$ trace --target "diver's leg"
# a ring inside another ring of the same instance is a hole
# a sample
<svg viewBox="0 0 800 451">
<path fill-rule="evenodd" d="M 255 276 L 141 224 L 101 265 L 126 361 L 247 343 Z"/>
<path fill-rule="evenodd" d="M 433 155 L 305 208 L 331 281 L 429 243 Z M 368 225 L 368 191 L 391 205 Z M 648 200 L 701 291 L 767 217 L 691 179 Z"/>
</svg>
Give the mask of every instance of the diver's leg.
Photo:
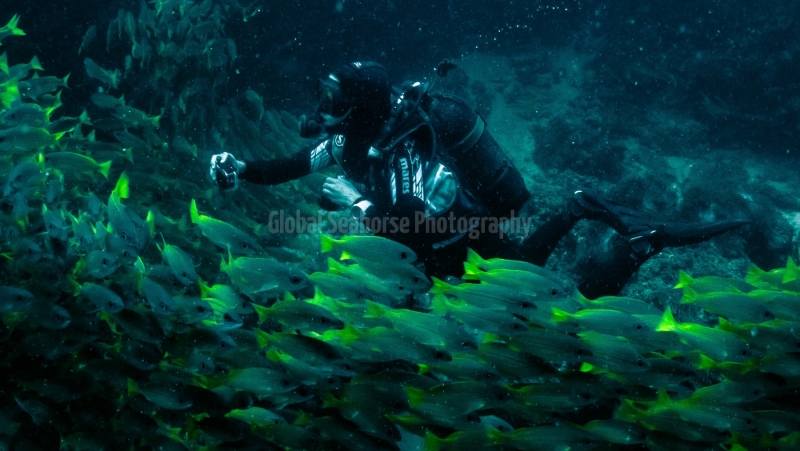
<svg viewBox="0 0 800 451">
<path fill-rule="evenodd" d="M 595 299 L 599 297 L 618 295 L 628 281 L 653 254 L 638 254 L 629 246 L 621 246 L 613 251 L 603 262 L 592 266 L 588 273 L 584 275 L 584 280 L 579 284 L 578 289 L 582 295 L 590 299 Z"/>
<path fill-rule="evenodd" d="M 629 242 L 634 252 L 642 255 L 646 254 L 653 255 L 665 247 L 676 247 L 699 243 L 730 230 L 751 223 L 747 221 L 736 220 L 705 223 L 665 223 L 643 217 L 640 213 L 628 207 L 603 198 L 598 193 L 588 189 L 582 189 L 575 192 L 570 206 L 575 209 L 575 214 L 587 219 L 599 220 L 611 227 Z"/>
<path fill-rule="evenodd" d="M 571 203 L 566 208 L 550 217 L 543 225 L 539 227 L 526 239 L 519 245 L 515 247 L 516 258 L 535 264 L 539 266 L 544 266 L 547 260 L 560 241 L 574 226 L 581 217 L 574 214 Z"/>
</svg>

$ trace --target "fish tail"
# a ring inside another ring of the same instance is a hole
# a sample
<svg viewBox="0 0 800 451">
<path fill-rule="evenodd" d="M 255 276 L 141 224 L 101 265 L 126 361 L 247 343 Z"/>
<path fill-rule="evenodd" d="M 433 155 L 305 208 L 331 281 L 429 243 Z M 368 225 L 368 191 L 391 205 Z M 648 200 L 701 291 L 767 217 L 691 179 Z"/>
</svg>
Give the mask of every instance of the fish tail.
<svg viewBox="0 0 800 451">
<path fill-rule="evenodd" d="M 269 345 L 271 337 L 269 333 L 258 328 L 254 328 L 254 331 L 259 348 L 263 348 Z"/>
<path fill-rule="evenodd" d="M 22 36 L 26 35 L 24 31 L 18 28 L 17 26 L 20 16 L 17 14 L 12 17 L 10 21 L 6 24 L 5 28 L 9 29 L 13 35 Z"/>
<path fill-rule="evenodd" d="M 128 394 L 129 397 L 132 397 L 141 392 L 140 391 L 140 390 L 137 383 L 132 379 L 128 378 L 127 382 Z"/>
<path fill-rule="evenodd" d="M 98 166 L 98 170 L 106 179 L 108 178 L 112 162 L 111 160 L 108 161 L 103 163 L 99 163 Z"/>
<path fill-rule="evenodd" d="M 266 358 L 276 363 L 280 363 L 284 358 L 285 354 L 281 351 L 277 349 L 271 349 L 266 352 Z"/>
<path fill-rule="evenodd" d="M 366 299 L 366 311 L 364 315 L 365 318 L 383 318 L 387 310 L 385 307 L 380 304 L 374 302 Z"/>
<path fill-rule="evenodd" d="M 0 106 L 3 106 L 5 108 L 10 108 L 12 103 L 16 101 L 19 97 L 19 91 L 15 78 L 4 85 L 5 90 L 0 91 Z"/>
<path fill-rule="evenodd" d="M 423 403 L 424 399 L 425 392 L 421 389 L 415 387 L 407 386 L 405 389 L 408 396 L 409 402 L 409 407 L 413 408 Z"/>
<path fill-rule="evenodd" d="M 332 252 L 336 242 L 336 240 L 324 234 L 320 234 L 321 253 Z"/>
<path fill-rule="evenodd" d="M 44 69 L 41 64 L 37 56 L 34 56 L 30 62 L 29 64 L 33 70 L 44 71 Z"/>
<path fill-rule="evenodd" d="M 786 267 L 781 283 L 785 284 L 791 282 L 800 278 L 800 271 L 791 256 L 787 257 L 787 262 Z"/>
<path fill-rule="evenodd" d="M 555 307 L 552 307 L 553 315 L 551 318 L 552 323 L 553 322 L 565 322 L 570 320 L 571 316 L 568 312 L 559 309 Z"/>
<path fill-rule="evenodd" d="M 344 265 L 343 265 L 332 258 L 329 257 L 327 261 L 328 263 L 328 272 L 332 274 L 341 275 L 342 275 L 343 269 L 344 269 Z"/>
<path fill-rule="evenodd" d="M 4 72 L 4 73 L 8 74 L 9 70 L 7 56 L 8 55 L 4 52 L 0 57 L 0 71 Z"/>
<path fill-rule="evenodd" d="M 269 313 L 269 308 L 260 305 L 254 304 L 252 304 L 252 305 L 256 312 L 258 316 L 259 320 L 259 324 L 264 322 L 268 319 Z"/>
<path fill-rule="evenodd" d="M 197 208 L 195 199 L 192 199 L 190 205 L 190 216 L 191 222 L 195 224 L 199 224 L 200 218 L 200 216 Z"/>
<path fill-rule="evenodd" d="M 682 270 L 679 270 L 678 283 L 673 287 L 676 289 L 683 288 L 691 286 L 691 285 L 694 280 L 692 277 Z"/>
<path fill-rule="evenodd" d="M 699 300 L 699 296 L 697 292 L 693 289 L 687 286 L 683 288 L 683 295 L 681 301 L 682 304 L 689 304 L 697 302 Z"/>
<path fill-rule="evenodd" d="M 360 331 L 351 324 L 347 324 L 341 331 L 340 339 L 342 345 L 346 346 L 353 342 L 358 340 L 361 335 Z"/>
<path fill-rule="evenodd" d="M 483 272 L 479 268 L 472 264 L 465 262 L 464 265 L 465 273 L 462 278 L 465 280 L 480 280 L 480 274 Z"/>
<path fill-rule="evenodd" d="M 59 144 L 62 137 L 66 135 L 66 131 L 62 132 L 61 132 L 54 134 L 51 135 L 55 144 Z"/>
<path fill-rule="evenodd" d="M 153 239 L 155 232 L 155 216 L 152 211 L 153 210 L 148 210 L 148 213 L 146 217 L 145 222 L 148 228 L 148 233 L 151 239 L 152 237 Z M 162 237 L 163 239 L 163 234 Z"/>
<path fill-rule="evenodd" d="M 424 444 L 423 449 L 429 451 L 440 451 L 442 439 L 438 437 L 430 431 L 426 431 L 424 439 Z"/>
<path fill-rule="evenodd" d="M 433 294 L 445 294 L 451 290 L 452 286 L 441 280 L 435 277 L 432 277 L 433 287 L 429 290 Z"/>
<path fill-rule="evenodd" d="M 667 307 L 663 315 L 661 320 L 656 329 L 658 331 L 673 331 L 678 328 L 678 324 L 675 319 L 671 311 L 670 307 Z"/>
<path fill-rule="evenodd" d="M 74 295 L 76 296 L 80 295 L 82 286 L 78 283 L 74 275 L 70 273 L 67 277 L 69 283 L 73 290 Z"/>
<path fill-rule="evenodd" d="M 432 300 L 432 311 L 435 313 L 440 315 L 449 312 L 452 308 L 446 297 L 442 294 L 436 294 Z"/>
<path fill-rule="evenodd" d="M 696 364 L 698 369 L 703 370 L 711 370 L 717 368 L 717 363 L 713 360 L 703 354 L 700 354 L 700 361 Z"/>
<path fill-rule="evenodd" d="M 129 185 L 129 178 L 126 172 L 123 172 L 120 176 L 118 180 L 112 193 L 116 195 L 119 199 L 128 198 L 130 194 Z"/>
<path fill-rule="evenodd" d="M 330 392 L 325 392 L 323 396 L 323 408 L 336 407 L 342 405 L 342 402 L 338 399 Z"/>
<path fill-rule="evenodd" d="M 663 388 L 659 388 L 658 391 L 657 399 L 653 407 L 654 410 L 657 410 L 668 407 L 672 402 L 667 392 Z"/>
<path fill-rule="evenodd" d="M 209 293 L 210 287 L 203 282 L 204 281 L 199 281 L 199 286 L 201 295 L 201 299 L 204 299 L 209 297 Z"/>
<path fill-rule="evenodd" d="M 231 252 L 230 254 L 230 249 L 228 249 L 228 262 L 226 262 L 224 257 L 223 256 L 221 262 L 220 267 L 220 271 L 224 273 L 230 274 L 232 270 L 233 258 Z"/>
<path fill-rule="evenodd" d="M 353 258 L 351 254 L 350 254 L 346 251 L 342 251 L 341 255 L 340 256 L 340 260 L 353 260 Z"/>
<path fill-rule="evenodd" d="M 471 248 L 468 248 L 467 253 L 467 257 L 466 262 L 477 267 L 481 267 L 480 266 L 487 261 L 481 257 L 478 253 Z"/>
</svg>

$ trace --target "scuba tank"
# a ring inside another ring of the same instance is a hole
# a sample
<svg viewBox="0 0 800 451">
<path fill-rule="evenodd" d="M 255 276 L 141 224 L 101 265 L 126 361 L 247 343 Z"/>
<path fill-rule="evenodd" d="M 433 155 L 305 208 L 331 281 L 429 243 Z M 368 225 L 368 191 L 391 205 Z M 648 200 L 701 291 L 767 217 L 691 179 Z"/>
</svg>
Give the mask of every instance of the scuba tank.
<svg viewBox="0 0 800 451">
<path fill-rule="evenodd" d="M 519 171 L 492 136 L 485 129 L 485 122 L 464 100 L 456 96 L 428 92 L 429 84 L 417 83 L 403 85 L 403 88 L 395 88 L 394 110 L 384 129 L 380 143 L 381 148 L 390 149 L 419 126 L 426 125 L 432 128 L 436 140 L 435 153 L 429 161 L 440 160 L 455 172 L 462 187 L 476 198 L 496 217 L 508 217 L 511 211 L 518 212 L 530 194 Z"/>
</svg>

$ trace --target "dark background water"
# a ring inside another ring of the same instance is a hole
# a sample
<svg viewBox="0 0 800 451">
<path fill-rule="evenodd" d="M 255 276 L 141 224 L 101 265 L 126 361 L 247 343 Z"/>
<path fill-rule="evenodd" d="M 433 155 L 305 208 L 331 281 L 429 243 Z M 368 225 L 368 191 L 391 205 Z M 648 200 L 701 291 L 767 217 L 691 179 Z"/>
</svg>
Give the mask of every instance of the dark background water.
<svg viewBox="0 0 800 451">
<path fill-rule="evenodd" d="M 319 1 L 291 2 L 262 2 L 261 11 L 245 22 L 240 16 L 232 16 L 224 30 L 236 42 L 240 56 L 231 75 L 230 90 L 252 88 L 264 95 L 266 105 L 298 112 L 310 106 L 315 79 L 342 62 L 357 59 L 375 59 L 385 64 L 400 79 L 427 75 L 439 60 L 476 52 L 513 54 L 535 46 L 554 47 L 572 46 L 595 57 L 592 65 L 601 75 L 619 73 L 619 69 L 634 64 L 669 76 L 634 85 L 609 75 L 605 83 L 616 88 L 613 101 L 621 105 L 641 103 L 666 94 L 669 80 L 686 88 L 685 109 L 701 111 L 703 96 L 717 99 L 736 112 L 728 117 L 706 117 L 709 132 L 719 145 L 736 143 L 780 154 L 797 147 L 800 75 L 797 70 L 799 3 L 790 1 L 727 2 L 719 1 L 524 1 Z M 21 14 L 20 25 L 30 36 L 4 48 L 12 62 L 26 61 L 33 54 L 38 55 L 48 72 L 61 76 L 71 73 L 72 92 L 63 96 L 69 113 L 81 110 L 69 100 L 80 98 L 80 92 L 97 87 L 86 75 L 77 49 L 86 30 L 95 23 L 99 35 L 87 54 L 100 63 L 121 68 L 124 59 L 123 48 L 104 51 L 106 28 L 120 7 L 138 13 L 138 1 L 53 0 L 17 3 L 3 0 L 4 21 L 14 13 Z"/>
</svg>

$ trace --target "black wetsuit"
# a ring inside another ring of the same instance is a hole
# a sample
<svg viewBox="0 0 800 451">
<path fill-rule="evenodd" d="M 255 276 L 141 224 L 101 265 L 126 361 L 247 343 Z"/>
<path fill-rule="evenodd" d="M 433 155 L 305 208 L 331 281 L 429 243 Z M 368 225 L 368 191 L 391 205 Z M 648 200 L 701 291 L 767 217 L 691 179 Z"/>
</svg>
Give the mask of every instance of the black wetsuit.
<svg viewBox="0 0 800 451">
<path fill-rule="evenodd" d="M 468 230 L 454 226 L 443 230 L 432 226 L 431 220 L 439 217 L 470 218 L 487 216 L 487 209 L 452 179 L 454 191 L 447 194 L 446 208 L 436 211 L 430 193 L 426 193 L 426 188 L 434 190 L 438 188 L 431 180 L 447 169 L 437 161 L 432 161 L 434 141 L 430 127 L 421 126 L 415 128 L 389 151 L 379 152 L 366 143 L 336 135 L 300 151 L 289 158 L 266 161 L 247 161 L 247 170 L 241 174 L 242 180 L 258 184 L 273 185 L 283 183 L 336 164 L 340 166 L 345 176 L 356 188 L 362 196 L 353 208 L 354 215 L 376 234 L 402 243 L 413 249 L 425 265 L 426 274 L 439 276 L 460 274 L 468 245 L 475 248 L 476 242 L 468 238 Z M 365 158 L 348 158 L 349 155 L 369 155 Z"/>
<path fill-rule="evenodd" d="M 497 217 L 498 208 L 488 208 L 458 180 L 469 176 L 459 173 L 457 166 L 439 146 L 458 141 L 472 128 L 473 119 L 461 123 L 463 130 L 455 131 L 441 125 L 434 129 L 435 120 L 420 119 L 405 127 L 391 146 L 378 150 L 374 139 L 363 139 L 334 135 L 298 152 L 290 158 L 265 161 L 247 161 L 247 170 L 241 174 L 241 179 L 257 184 L 274 185 L 289 181 L 336 164 L 362 196 L 353 207 L 353 214 L 377 235 L 386 237 L 407 245 L 417 253 L 428 276 L 462 275 L 468 248 L 472 248 L 485 258 L 501 257 L 526 261 L 543 266 L 559 242 L 582 217 L 572 213 L 568 206 L 552 215 L 522 242 L 483 229 L 473 236 L 470 232 L 475 225 L 468 222 L 466 228 L 450 222 L 444 229 L 437 227 L 435 221 L 444 218 L 476 218 Z M 578 289 L 589 298 L 617 294 L 650 255 L 637 255 L 628 245 L 615 250 L 608 263 L 585 275 Z M 482 131 L 478 144 L 502 152 L 487 131 Z M 493 196 L 504 212 L 510 204 L 502 198 L 507 194 L 501 190 Z M 527 197 L 527 190 L 524 196 L 511 196 L 516 209 Z M 404 230 L 390 227 L 402 221 L 408 225 Z"/>
</svg>

